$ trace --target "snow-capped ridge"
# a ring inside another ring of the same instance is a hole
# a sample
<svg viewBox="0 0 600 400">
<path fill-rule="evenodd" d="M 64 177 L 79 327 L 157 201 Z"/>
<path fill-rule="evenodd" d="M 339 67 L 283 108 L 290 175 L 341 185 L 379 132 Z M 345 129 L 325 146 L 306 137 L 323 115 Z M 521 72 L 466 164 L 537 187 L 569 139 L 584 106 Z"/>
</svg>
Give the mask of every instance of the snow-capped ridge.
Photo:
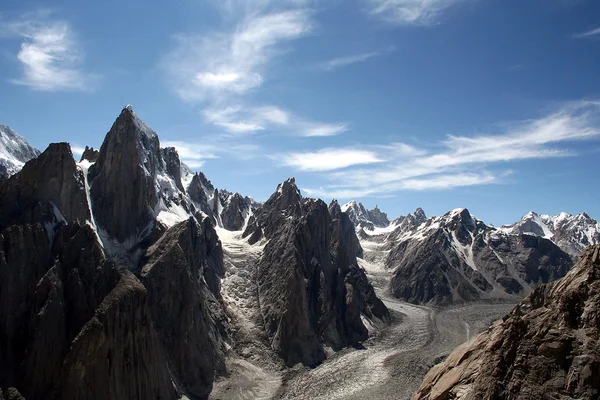
<svg viewBox="0 0 600 400">
<path fill-rule="evenodd" d="M 4 176 L 7 177 L 12 175 L 19 171 L 27 161 L 40 155 L 40 151 L 31 146 L 23 137 L 6 125 L 0 124 L 0 177 Z"/>
<path fill-rule="evenodd" d="M 551 240 L 568 253 L 575 257 L 577 257 L 585 247 L 600 243 L 600 224 L 594 219 L 584 212 L 574 215 L 564 212 L 555 215 L 541 214 L 532 211 L 527 214 L 519 221 L 514 224 L 500 226 L 499 230 L 507 234 L 528 234 L 536 236 L 540 236 Z"/>
</svg>

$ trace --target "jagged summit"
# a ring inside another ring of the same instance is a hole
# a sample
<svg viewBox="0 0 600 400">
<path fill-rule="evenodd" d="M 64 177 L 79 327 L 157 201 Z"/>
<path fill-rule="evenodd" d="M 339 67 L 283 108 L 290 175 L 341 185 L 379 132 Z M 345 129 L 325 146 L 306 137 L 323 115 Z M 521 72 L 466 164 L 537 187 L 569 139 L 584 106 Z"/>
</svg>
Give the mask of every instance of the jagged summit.
<svg viewBox="0 0 600 400">
<path fill-rule="evenodd" d="M 23 137 L 6 125 L 0 124 L 0 178 L 12 175 L 19 171 L 27 161 L 38 156 L 40 152 L 29 144 Z"/>
<path fill-rule="evenodd" d="M 553 241 L 559 245 L 563 250 L 575 257 L 577 257 L 585 247 L 600 243 L 600 224 L 594 219 L 584 212 L 574 215 L 564 212 L 554 216 L 546 214 L 540 214 L 532 211 L 527 214 L 518 222 L 500 227 L 499 231 L 509 234 L 527 234 L 544 237 Z"/>
<path fill-rule="evenodd" d="M 300 191 L 296 184 L 295 178 L 292 177 L 277 185 L 277 191 L 270 197 L 276 196 L 277 197 L 282 195 L 288 197 L 294 197 L 298 199 L 303 198 Z"/>
<path fill-rule="evenodd" d="M 345 212 L 356 227 L 370 230 L 374 230 L 376 228 L 384 228 L 389 226 L 390 222 L 386 214 L 381 211 L 377 206 L 372 210 L 367 210 L 362 203 L 352 200 L 341 207 L 343 212 Z"/>
</svg>

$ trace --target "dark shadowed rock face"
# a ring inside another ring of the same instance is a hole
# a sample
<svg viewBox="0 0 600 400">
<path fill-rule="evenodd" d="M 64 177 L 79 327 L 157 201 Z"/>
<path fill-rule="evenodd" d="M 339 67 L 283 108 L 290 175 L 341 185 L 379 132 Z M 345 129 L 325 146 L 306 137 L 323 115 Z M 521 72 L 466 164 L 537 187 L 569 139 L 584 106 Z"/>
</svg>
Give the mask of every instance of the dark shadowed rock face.
<svg viewBox="0 0 600 400">
<path fill-rule="evenodd" d="M 131 274 L 119 272 L 113 264 L 105 260 L 96 236 L 89 225 L 61 224 L 51 247 L 44 227 L 40 224 L 13 225 L 0 233 L 0 276 L 3 282 L 10 282 L 0 293 L 0 388 L 16 387 L 25 398 L 46 399 L 156 397 L 175 398 L 165 361 L 148 316 L 145 290 Z"/>
<path fill-rule="evenodd" d="M 600 335 L 600 246 L 593 246 L 584 251 L 578 264 L 562 279 L 537 288 L 519 305 L 501 321 L 494 324 L 485 332 L 456 349 L 443 363 L 436 366 L 428 373 L 414 399 L 536 399 L 596 399 L 600 397 L 600 347 L 598 342 Z"/>
<path fill-rule="evenodd" d="M 218 282 L 214 273 L 223 273 L 222 269 L 215 272 L 215 266 L 210 265 L 211 252 L 218 251 L 211 242 L 211 238 L 201 232 L 201 227 L 191 219 L 173 227 L 164 234 L 158 242 L 148 249 L 141 274 L 141 279 L 148 291 L 150 309 L 155 328 L 164 347 L 174 376 L 185 392 L 199 398 L 206 398 L 210 392 L 216 371 L 224 372 L 224 346 L 219 332 L 224 328 L 218 326 L 219 321 L 208 306 L 209 302 L 216 302 L 215 295 L 209 288 L 202 276 L 211 276 L 205 281 Z M 218 296 L 218 286 L 214 288 Z M 214 229 L 211 234 L 215 237 Z"/>
<path fill-rule="evenodd" d="M 84 174 L 96 156 L 90 148 L 86 150 L 85 162 L 77 166 L 67 143 L 53 144 L 38 157 L 30 161 L 16 174 L 0 181 L 0 280 L 6 284 L 0 285 L 0 389 L 2 396 L 16 399 L 21 394 L 28 399 L 125 399 L 134 398 L 175 399 L 183 392 L 194 398 L 207 398 L 216 372 L 225 373 L 223 357 L 227 320 L 220 297 L 220 280 L 224 274 L 222 247 L 210 218 L 204 218 L 181 187 L 181 165 L 174 149 L 160 150 L 157 136 L 126 107 L 113 126 L 86 178 Z M 137 257 L 123 257 L 125 264 L 115 265 L 120 255 L 113 252 L 119 243 L 127 238 Z M 127 269 L 138 272 L 143 284 Z"/>
<path fill-rule="evenodd" d="M 90 218 L 89 210 L 85 194 L 83 173 L 76 165 L 71 152 L 70 146 L 66 143 L 56 143 L 51 145 L 38 157 L 27 162 L 20 172 L 12 176 L 7 180 L 0 182 L 0 202 L 2 209 L 0 216 L 0 228 L 4 228 L 13 223 L 31 223 L 38 222 L 45 223 L 51 221 L 52 225 L 63 220 L 72 221 L 77 220 L 83 223 Z"/>
<path fill-rule="evenodd" d="M 146 289 L 130 272 L 124 272 L 116 286 L 104 299 L 91 318 L 86 324 L 71 345 L 64 364 L 57 397 L 67 399 L 96 399 L 157 398 L 172 399 L 176 396 L 151 320 L 146 301 Z"/>
<path fill-rule="evenodd" d="M 335 221 L 339 221 L 333 226 L 337 229 L 338 227 L 340 231 L 335 233 L 342 238 L 343 245 L 344 244 L 350 257 L 356 257 L 363 258 L 363 250 L 357 237 L 355 231 L 355 227 L 347 214 L 342 212 L 339 204 L 337 200 L 333 200 L 328 207 L 331 218 Z"/>
<path fill-rule="evenodd" d="M 423 303 L 445 304 L 489 298 L 517 298 L 530 291 L 536 286 L 564 276 L 572 265 L 571 257 L 549 240 L 531 235 L 507 235 L 487 226 L 470 215 L 466 209 L 458 209 L 407 230 L 394 232 L 391 236 L 393 244 L 385 264 L 395 272 L 389 286 L 394 296 L 416 304 Z"/>
<path fill-rule="evenodd" d="M 236 231 L 242 230 L 245 226 L 247 218 L 255 212 L 259 207 L 259 203 L 248 196 L 244 197 L 238 193 L 233 193 L 226 190 L 219 190 L 219 198 L 222 210 L 220 216 L 221 221 L 224 228 L 229 230 Z"/>
<path fill-rule="evenodd" d="M 191 199 L 199 205 L 201 211 L 208 215 L 212 215 L 212 209 L 208 203 L 208 199 L 204 190 L 202 180 L 199 174 L 195 174 L 192 179 L 190 184 L 187 189 L 187 191 Z"/>
<path fill-rule="evenodd" d="M 163 158 L 165 163 L 167 173 L 172 177 L 175 182 L 177 187 L 180 191 L 185 192 L 181 180 L 181 164 L 178 153 L 174 147 L 168 147 L 161 149 Z"/>
<path fill-rule="evenodd" d="M 100 149 L 100 154 L 95 164 L 90 167 L 88 179 L 91 187 L 90 193 L 97 224 L 110 236 L 122 242 L 133 237 L 138 237 L 148 230 L 148 226 L 154 224 L 154 216 L 153 211 L 159 199 L 155 185 L 155 178 L 161 167 L 162 157 L 158 137 L 151 129 L 135 116 L 131 108 L 125 107 L 108 133 Z"/>
<path fill-rule="evenodd" d="M 253 243 L 263 238 L 269 239 L 259 264 L 257 276 L 262 317 L 273 349 L 277 351 L 289 366 L 299 362 L 313 366 L 325 360 L 324 343 L 337 350 L 367 338 L 368 333 L 361 320 L 361 314 L 370 318 L 387 319 L 388 311 L 376 296 L 363 271 L 356 267 L 357 238 L 348 239 L 347 231 L 350 224 L 334 206 L 333 212 L 337 218 L 332 218 L 326 204 L 319 200 L 303 199 L 292 178 L 279 186 L 277 190 L 257 213 L 244 233 Z"/>
</svg>

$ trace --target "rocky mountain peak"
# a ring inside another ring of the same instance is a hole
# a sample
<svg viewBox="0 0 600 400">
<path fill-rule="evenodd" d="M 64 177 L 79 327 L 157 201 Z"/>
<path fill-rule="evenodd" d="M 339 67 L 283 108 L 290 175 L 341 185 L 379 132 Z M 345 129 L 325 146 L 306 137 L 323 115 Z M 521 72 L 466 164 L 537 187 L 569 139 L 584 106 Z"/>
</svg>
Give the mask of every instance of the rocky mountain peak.
<svg viewBox="0 0 600 400">
<path fill-rule="evenodd" d="M 425 213 L 423 209 L 419 207 L 412 213 L 412 214 L 416 219 L 422 222 L 424 222 L 427 218 Z"/>
<path fill-rule="evenodd" d="M 337 215 L 342 212 L 341 207 L 336 199 L 333 199 L 328 207 L 330 215 L 333 217 L 336 215 Z"/>
<path fill-rule="evenodd" d="M 448 224 L 450 229 L 454 230 L 458 229 L 463 228 L 470 232 L 476 229 L 476 223 L 474 219 L 470 213 L 467 208 L 457 208 L 447 213 L 442 217 L 444 221 Z"/>
<path fill-rule="evenodd" d="M 294 215 L 298 213 L 302 197 L 300 191 L 296 185 L 295 178 L 292 177 L 277 186 L 277 189 L 266 203 L 271 204 L 277 209 L 281 211 L 286 211 L 290 212 L 290 215 Z"/>
<path fill-rule="evenodd" d="M 10 128 L 9 126 L 0 124 L 0 178 L 12 175 L 20 170 L 27 161 L 38 156 L 40 152 L 34 148 L 21 136 Z"/>
<path fill-rule="evenodd" d="M 369 230 L 373 230 L 376 228 L 386 228 L 390 223 L 386 213 L 382 212 L 377 206 L 372 210 L 368 210 L 363 204 L 352 200 L 341 207 L 342 211 L 346 213 L 357 228 L 361 228 Z"/>
<path fill-rule="evenodd" d="M 108 132 L 100 149 L 98 159 L 89 169 L 88 181 L 91 187 L 90 194 L 97 223 L 109 236 L 122 243 L 131 238 L 142 235 L 154 221 L 154 210 L 159 200 L 156 185 L 157 174 L 165 169 L 159 141 L 156 133 L 138 118 L 133 112 L 131 107 L 125 107 Z"/>
<path fill-rule="evenodd" d="M 92 163 L 96 162 L 99 156 L 99 151 L 94 149 L 93 147 L 85 146 L 84 152 L 82 154 L 80 161 L 86 160 Z"/>
<path fill-rule="evenodd" d="M 14 218 L 18 216 L 20 222 L 48 224 L 47 228 L 51 231 L 55 224 L 64 220 L 78 220 L 82 223 L 89 219 L 89 210 L 84 191 L 83 174 L 74 161 L 69 143 L 53 143 L 42 153 L 38 157 L 28 161 L 20 171 L 6 180 L 0 188 L 0 201 L 2 205 L 2 215 L 0 215 L 0 229 L 6 224 L 16 223 Z"/>
</svg>

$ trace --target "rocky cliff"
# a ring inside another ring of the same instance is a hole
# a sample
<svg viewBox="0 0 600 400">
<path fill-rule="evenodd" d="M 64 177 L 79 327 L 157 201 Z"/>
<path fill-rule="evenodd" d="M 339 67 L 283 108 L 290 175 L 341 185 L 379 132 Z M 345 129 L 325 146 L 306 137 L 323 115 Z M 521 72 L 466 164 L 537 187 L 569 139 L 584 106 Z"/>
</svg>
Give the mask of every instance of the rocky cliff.
<svg viewBox="0 0 600 400">
<path fill-rule="evenodd" d="M 181 180 L 181 165 L 175 149 L 161 149 L 157 135 L 135 115 L 130 107 L 125 107 L 109 132 L 99 153 L 89 149 L 77 164 L 67 143 L 52 144 L 42 154 L 26 163 L 20 171 L 0 183 L 0 279 L 5 282 L 0 289 L 0 387 L 5 397 L 35 399 L 149 398 L 174 399 L 184 394 L 193 399 L 207 398 L 216 374 L 225 373 L 224 358 L 227 319 L 220 300 L 220 280 L 224 273 L 222 248 L 212 221 L 197 211 L 197 205 L 185 193 Z"/>
<path fill-rule="evenodd" d="M 289 366 L 299 362 L 312 367 L 325 359 L 324 345 L 339 349 L 367 338 L 368 332 L 361 320 L 361 315 L 374 319 L 383 320 L 388 319 L 388 311 L 376 296 L 363 271 L 357 266 L 356 257 L 358 251 L 356 235 L 348 235 L 349 221 L 336 204 L 332 206 L 331 214 L 326 204 L 321 201 L 302 197 L 292 178 L 279 185 L 276 191 L 251 219 L 244 234 L 252 244 L 263 239 L 268 240 L 258 266 L 258 286 L 260 306 L 265 328 L 271 340 L 271 347 L 278 352 Z"/>
<path fill-rule="evenodd" d="M 572 399 L 597 399 L 600 395 L 600 353 L 598 341 L 600 337 L 600 246 L 594 246 L 585 250 L 576 266 L 563 279 L 537 288 L 509 314 L 486 331 L 455 350 L 443 363 L 436 366 L 429 372 L 413 399 Z"/>
</svg>

